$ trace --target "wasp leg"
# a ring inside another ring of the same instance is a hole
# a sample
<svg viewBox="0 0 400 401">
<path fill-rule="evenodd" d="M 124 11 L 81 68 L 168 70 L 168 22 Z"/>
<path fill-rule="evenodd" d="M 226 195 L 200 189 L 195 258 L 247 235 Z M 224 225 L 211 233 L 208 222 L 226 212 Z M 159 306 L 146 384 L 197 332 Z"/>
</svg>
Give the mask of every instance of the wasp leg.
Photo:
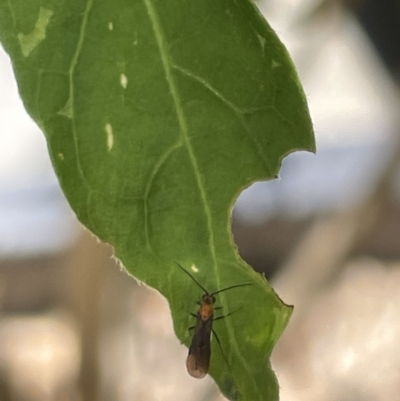
<svg viewBox="0 0 400 401">
<path fill-rule="evenodd" d="M 214 322 L 221 319 L 225 318 L 231 315 L 237 311 L 237 310 L 241 308 L 241 306 L 238 307 L 232 311 L 224 315 L 214 318 Z M 216 309 L 218 308 L 213 308 Z"/>
<path fill-rule="evenodd" d="M 191 335 L 191 331 L 195 329 L 195 326 L 192 326 L 188 328 L 189 335 L 190 333 Z M 197 318 L 197 315 L 195 313 L 189 312 L 190 315 L 196 318 Z"/>
<path fill-rule="evenodd" d="M 229 363 L 223 351 L 221 343 L 218 336 L 214 330 L 215 329 L 212 329 L 213 335 L 215 336 L 215 340 L 216 339 L 220 349 L 222 355 L 224 359 L 230 370 L 231 370 L 230 364 Z"/>
</svg>

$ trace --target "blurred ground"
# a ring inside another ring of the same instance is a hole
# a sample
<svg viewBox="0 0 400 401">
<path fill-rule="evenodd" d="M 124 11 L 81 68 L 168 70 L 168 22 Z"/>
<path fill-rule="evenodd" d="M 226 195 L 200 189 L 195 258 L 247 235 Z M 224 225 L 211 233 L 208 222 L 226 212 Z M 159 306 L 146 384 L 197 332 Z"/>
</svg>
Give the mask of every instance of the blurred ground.
<svg viewBox="0 0 400 401">
<path fill-rule="evenodd" d="M 265 0 L 258 3 L 292 54 L 304 84 L 316 130 L 318 154 L 297 153 L 285 159 L 279 180 L 254 185 L 242 194 L 235 207 L 233 229 L 241 255 L 258 270 L 267 273 L 281 298 L 295 306 L 294 316 L 273 355 L 273 365 L 281 384 L 281 401 L 400 401 L 400 355 L 398 351 L 400 294 L 400 171 L 398 78 L 400 69 L 400 8 L 395 0 L 322 1 L 312 0 Z M 80 228 L 66 204 L 51 170 L 42 135 L 23 113 L 9 65 L 4 57 L 0 59 L 0 210 L 0 401 L 40 401 L 211 400 L 222 399 L 211 379 L 195 380 L 186 375 L 185 360 L 187 351 L 174 336 L 167 304 L 156 292 L 139 286 L 116 265 L 107 246 L 99 244 L 89 233 Z"/>
</svg>

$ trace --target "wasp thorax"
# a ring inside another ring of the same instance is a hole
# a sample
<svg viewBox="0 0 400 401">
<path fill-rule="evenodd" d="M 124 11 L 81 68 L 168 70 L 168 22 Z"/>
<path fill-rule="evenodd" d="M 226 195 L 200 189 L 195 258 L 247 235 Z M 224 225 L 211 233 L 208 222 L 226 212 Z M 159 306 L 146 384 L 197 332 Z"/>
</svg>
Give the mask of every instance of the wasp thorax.
<svg viewBox="0 0 400 401">
<path fill-rule="evenodd" d="M 214 304 L 216 300 L 214 296 L 212 295 L 207 294 L 203 294 L 202 297 L 202 302 L 208 304 Z"/>
</svg>

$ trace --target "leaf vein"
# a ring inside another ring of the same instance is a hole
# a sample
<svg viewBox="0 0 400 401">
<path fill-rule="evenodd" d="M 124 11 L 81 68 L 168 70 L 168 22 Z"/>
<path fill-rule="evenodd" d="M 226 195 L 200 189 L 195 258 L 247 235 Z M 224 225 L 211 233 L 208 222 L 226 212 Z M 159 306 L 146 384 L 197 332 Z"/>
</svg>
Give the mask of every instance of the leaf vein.
<svg viewBox="0 0 400 401">
<path fill-rule="evenodd" d="M 17 25 L 14 11 L 11 4 L 10 0 L 7 0 L 7 3 L 10 10 L 11 18 L 12 16 L 13 25 L 15 30 L 17 29 Z"/>
<path fill-rule="evenodd" d="M 93 6 L 94 0 L 87 0 L 86 6 L 83 14 L 79 37 L 75 51 L 71 61 L 71 64 L 68 73 L 69 73 L 70 89 L 71 108 L 72 126 L 72 133 L 77 163 L 77 167 L 80 175 L 85 185 L 90 189 L 82 167 L 80 156 L 76 124 L 75 115 L 74 90 L 74 85 L 73 80 L 76 66 L 82 49 L 87 26 L 88 22 L 88 17 Z"/>
<path fill-rule="evenodd" d="M 149 228 L 149 216 L 148 203 L 150 190 L 153 182 L 157 174 L 160 170 L 169 157 L 177 148 L 181 146 L 181 141 L 175 144 L 166 150 L 160 157 L 158 161 L 154 166 L 152 170 L 149 178 L 147 181 L 144 194 L 144 231 L 145 235 L 146 245 L 149 251 L 153 252 L 150 239 Z"/>
<path fill-rule="evenodd" d="M 221 100 L 230 108 L 236 113 L 242 115 L 255 113 L 259 111 L 266 110 L 270 109 L 270 106 L 261 106 L 246 108 L 242 108 L 238 106 L 234 103 L 229 100 L 220 92 L 204 78 L 195 74 L 188 70 L 176 64 L 173 64 L 173 68 L 180 72 L 184 75 L 196 81 L 201 84 L 218 98 Z"/>
<path fill-rule="evenodd" d="M 252 114 L 261 111 L 272 110 L 275 108 L 272 106 L 262 106 L 250 108 L 243 109 L 239 107 L 229 100 L 221 93 L 203 78 L 197 75 L 178 65 L 174 64 L 173 68 L 177 70 L 186 76 L 196 81 L 202 85 L 210 91 L 214 95 L 230 108 L 236 115 L 245 132 L 253 143 L 260 157 L 263 161 L 268 171 L 269 169 L 268 160 L 266 156 L 263 151 L 263 146 L 259 143 L 257 139 L 252 133 L 249 128 L 244 119 L 246 114 Z"/>
</svg>

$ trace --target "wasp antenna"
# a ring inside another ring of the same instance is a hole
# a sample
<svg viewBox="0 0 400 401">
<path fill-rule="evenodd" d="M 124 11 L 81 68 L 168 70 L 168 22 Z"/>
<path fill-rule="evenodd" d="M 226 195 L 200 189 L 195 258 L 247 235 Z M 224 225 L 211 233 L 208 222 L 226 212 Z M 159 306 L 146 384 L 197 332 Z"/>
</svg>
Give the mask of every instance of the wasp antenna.
<svg viewBox="0 0 400 401">
<path fill-rule="evenodd" d="M 209 293 L 192 275 L 192 274 L 188 271 L 181 265 L 176 261 L 174 259 L 174 261 L 189 277 L 203 290 L 205 294 L 209 294 Z"/>
<path fill-rule="evenodd" d="M 228 290 L 231 289 L 235 288 L 240 287 L 246 286 L 253 285 L 253 283 L 243 283 L 241 284 L 233 285 L 217 291 L 209 295 L 215 295 Z"/>
</svg>

